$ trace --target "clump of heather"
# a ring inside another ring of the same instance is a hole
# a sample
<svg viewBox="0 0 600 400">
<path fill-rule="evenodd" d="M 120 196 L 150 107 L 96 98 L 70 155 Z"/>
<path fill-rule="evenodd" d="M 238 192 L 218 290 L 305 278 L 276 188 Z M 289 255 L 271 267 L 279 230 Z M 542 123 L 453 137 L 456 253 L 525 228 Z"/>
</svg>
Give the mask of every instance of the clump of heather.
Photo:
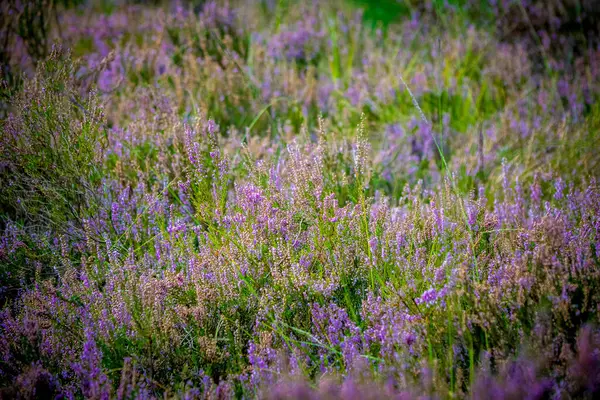
<svg viewBox="0 0 600 400">
<path fill-rule="evenodd" d="M 485 18 L 516 6 L 509 2 L 478 10 L 474 1 L 459 5 L 425 1 L 423 8 L 390 8 L 388 17 L 373 21 L 373 10 L 362 10 L 359 2 L 212 2 L 109 6 L 104 3 L 56 4 L 56 18 L 44 24 L 48 37 L 62 40 L 32 74 L 30 61 L 16 53 L 6 56 L 6 68 L 23 83 L 3 90 L 8 105 L 0 143 L 0 396 L 12 398 L 276 398 L 595 398 L 600 390 L 600 244 L 599 129 L 597 47 L 580 48 L 580 38 L 573 38 L 572 58 L 559 60 L 549 50 L 542 61 L 529 40 L 516 35 L 510 40 Z M 549 33 L 569 36 L 565 22 Z M 536 10 L 535 2 L 526 2 L 521 12 Z"/>
</svg>

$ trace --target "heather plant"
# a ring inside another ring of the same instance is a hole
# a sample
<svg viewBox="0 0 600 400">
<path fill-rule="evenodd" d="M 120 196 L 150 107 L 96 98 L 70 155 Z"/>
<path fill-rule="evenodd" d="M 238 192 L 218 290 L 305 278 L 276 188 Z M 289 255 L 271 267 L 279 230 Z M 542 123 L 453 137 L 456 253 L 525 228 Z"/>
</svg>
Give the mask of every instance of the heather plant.
<svg viewBox="0 0 600 400">
<path fill-rule="evenodd" d="M 404 3 L 386 18 L 369 6 L 355 8 L 358 2 L 223 2 L 161 4 L 85 4 L 77 9 L 57 8 L 57 19 L 66 53 L 55 49 L 30 77 L 27 64 L 12 63 L 23 86 L 7 93 L 11 108 L 2 123 L 2 160 L 0 246 L 0 397 L 34 398 L 43 394 L 75 398 L 548 398 L 595 398 L 599 389 L 600 230 L 599 143 L 597 48 L 564 60 L 548 51 L 541 62 L 526 38 L 509 40 L 487 18 L 518 4 L 510 1 L 480 9 L 471 1 Z M 530 13 L 534 3 L 525 2 L 521 12 Z"/>
<path fill-rule="evenodd" d="M 61 257 L 69 258 L 69 254 L 64 242 L 82 235 L 85 217 L 95 211 L 96 192 L 101 178 L 101 163 L 104 146 L 104 129 L 102 111 L 93 92 L 82 96 L 73 77 L 74 68 L 69 56 L 56 48 L 39 69 L 34 78 L 24 80 L 22 88 L 13 96 L 8 117 L 2 121 L 2 140 L 0 146 L 2 157 L 1 182 L 0 186 L 2 215 L 1 227 L 17 241 L 14 254 L 2 261 L 4 278 L 11 283 L 6 289 L 14 290 L 37 275 L 55 275 L 45 262 L 57 256 L 44 250 L 42 242 L 50 242 L 44 237 L 49 231 L 57 233 L 55 239 L 62 244 Z M 23 262 L 33 253 L 38 260 L 33 263 Z"/>
<path fill-rule="evenodd" d="M 91 197 L 85 194 L 94 190 L 93 185 L 100 180 L 99 163 L 102 157 L 104 129 L 101 109 L 92 93 L 82 97 L 73 79 L 73 66 L 67 55 L 56 49 L 33 79 L 26 81 L 21 92 L 17 94 L 11 107 L 13 111 L 3 123 L 2 155 L 3 159 L 3 178 L 2 193 L 10 218 L 30 220 L 55 227 L 80 219 L 83 208 L 91 205 L 86 203 Z"/>
</svg>

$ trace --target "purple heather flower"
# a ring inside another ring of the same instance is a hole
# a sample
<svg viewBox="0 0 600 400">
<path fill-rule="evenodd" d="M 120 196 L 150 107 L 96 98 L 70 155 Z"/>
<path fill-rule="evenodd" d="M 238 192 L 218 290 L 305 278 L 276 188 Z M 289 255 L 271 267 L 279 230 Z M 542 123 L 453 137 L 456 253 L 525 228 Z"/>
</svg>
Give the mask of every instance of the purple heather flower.
<svg viewBox="0 0 600 400">
<path fill-rule="evenodd" d="M 555 191 L 554 198 L 555 200 L 559 200 L 563 199 L 564 195 L 563 194 L 566 187 L 566 186 L 562 178 L 559 177 L 555 180 L 554 185 Z"/>
</svg>

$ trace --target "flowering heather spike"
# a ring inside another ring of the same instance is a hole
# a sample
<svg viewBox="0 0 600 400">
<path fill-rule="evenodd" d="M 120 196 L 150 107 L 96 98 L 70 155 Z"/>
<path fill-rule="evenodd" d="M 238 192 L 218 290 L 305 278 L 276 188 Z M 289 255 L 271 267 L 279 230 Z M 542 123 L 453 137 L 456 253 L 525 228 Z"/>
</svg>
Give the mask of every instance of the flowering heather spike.
<svg viewBox="0 0 600 400">
<path fill-rule="evenodd" d="M 559 200 L 563 199 L 564 195 L 565 185 L 562 179 L 563 178 L 558 177 L 555 181 L 554 186 L 555 191 L 554 198 L 555 200 Z"/>
<path fill-rule="evenodd" d="M 363 179 L 368 167 L 368 142 L 365 136 L 365 121 L 366 117 L 362 113 L 360 122 L 357 128 L 356 144 L 355 147 L 354 154 L 355 176 L 357 180 Z"/>
<path fill-rule="evenodd" d="M 85 340 L 80 362 L 73 365 L 73 369 L 81 382 L 81 391 L 84 396 L 88 398 L 103 399 L 110 399 L 110 382 L 102 370 L 101 364 L 102 354 L 97 347 L 92 327 L 88 327 L 85 332 Z"/>
</svg>

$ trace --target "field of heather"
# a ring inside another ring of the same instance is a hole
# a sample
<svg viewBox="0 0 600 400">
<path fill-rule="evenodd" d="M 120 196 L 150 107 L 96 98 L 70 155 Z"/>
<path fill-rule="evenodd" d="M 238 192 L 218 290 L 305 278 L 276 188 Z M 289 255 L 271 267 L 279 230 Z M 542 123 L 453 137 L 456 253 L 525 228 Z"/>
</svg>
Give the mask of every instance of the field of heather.
<svg viewBox="0 0 600 400">
<path fill-rule="evenodd" d="M 215 1 L 0 0 L 0 399 L 532 399 L 592 399 L 600 396 L 600 2 L 591 0 L 231 0 Z"/>
</svg>

